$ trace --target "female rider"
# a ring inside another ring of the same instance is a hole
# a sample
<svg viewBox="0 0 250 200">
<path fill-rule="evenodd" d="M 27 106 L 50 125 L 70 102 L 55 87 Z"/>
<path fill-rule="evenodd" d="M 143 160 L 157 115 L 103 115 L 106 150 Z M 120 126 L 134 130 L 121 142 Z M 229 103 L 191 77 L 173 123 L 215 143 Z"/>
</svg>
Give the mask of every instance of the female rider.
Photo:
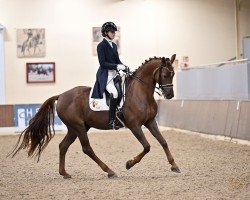
<svg viewBox="0 0 250 200">
<path fill-rule="evenodd" d="M 96 75 L 96 80 L 91 98 L 99 99 L 103 99 L 103 94 L 106 90 L 110 94 L 109 117 L 109 128 L 115 129 L 119 129 L 118 123 L 116 123 L 116 119 L 115 115 L 117 104 L 118 92 L 114 84 L 114 79 L 118 74 L 118 70 L 128 71 L 128 68 L 120 61 L 119 56 L 117 49 L 117 45 L 112 41 L 115 37 L 116 32 L 118 27 L 112 22 L 107 22 L 102 25 L 101 32 L 104 39 L 98 44 L 97 48 L 97 52 L 98 58 L 100 65 Z"/>
</svg>

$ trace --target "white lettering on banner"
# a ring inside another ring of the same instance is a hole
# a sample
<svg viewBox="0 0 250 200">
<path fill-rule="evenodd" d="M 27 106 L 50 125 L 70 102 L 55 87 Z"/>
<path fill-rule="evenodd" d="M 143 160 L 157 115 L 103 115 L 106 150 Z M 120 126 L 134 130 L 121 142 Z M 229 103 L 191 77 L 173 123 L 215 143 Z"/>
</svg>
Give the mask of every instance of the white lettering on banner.
<svg viewBox="0 0 250 200">
<path fill-rule="evenodd" d="M 28 109 L 27 107 L 26 112 L 26 117 L 29 118 L 27 117 L 32 117 L 33 116 L 32 113 L 33 115 L 32 108 Z"/>
<path fill-rule="evenodd" d="M 21 127 L 25 127 L 25 109 L 18 109 L 17 113 L 18 111 L 18 126 Z"/>
<path fill-rule="evenodd" d="M 29 105 L 15 105 L 14 108 L 14 118 L 15 126 L 20 127 L 25 127 L 29 125 L 29 121 L 37 114 L 41 106 L 42 105 L 35 104 L 31 104 Z M 54 123 L 57 125 L 62 125 L 62 123 L 58 116 L 56 111 L 55 110 Z"/>
</svg>

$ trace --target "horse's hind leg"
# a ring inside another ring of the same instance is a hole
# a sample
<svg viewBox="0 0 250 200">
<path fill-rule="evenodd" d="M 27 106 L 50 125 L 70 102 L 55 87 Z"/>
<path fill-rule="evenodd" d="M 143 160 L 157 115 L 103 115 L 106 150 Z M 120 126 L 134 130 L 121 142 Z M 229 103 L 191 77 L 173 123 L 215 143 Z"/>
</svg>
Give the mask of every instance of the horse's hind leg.
<svg viewBox="0 0 250 200">
<path fill-rule="evenodd" d="M 155 120 L 154 120 L 149 123 L 148 123 L 145 125 L 149 130 L 152 134 L 158 141 L 160 143 L 164 150 L 168 160 L 171 165 L 172 165 L 171 170 L 174 172 L 180 173 L 180 170 L 176 164 L 172 155 L 168 147 L 168 145 L 166 141 L 162 135 L 161 134 L 158 128 L 157 124 Z"/>
<path fill-rule="evenodd" d="M 68 128 L 68 132 L 67 134 L 59 145 L 60 154 L 59 159 L 59 171 L 60 175 L 64 176 L 64 178 L 71 178 L 71 176 L 66 172 L 65 167 L 65 156 L 67 151 L 69 147 L 75 140 L 77 136 L 70 128 Z"/>
<path fill-rule="evenodd" d="M 78 137 L 81 143 L 83 152 L 96 162 L 101 168 L 103 171 L 108 173 L 108 177 L 111 178 L 117 177 L 116 173 L 113 171 L 104 163 L 97 157 L 92 148 L 90 145 L 87 133 L 86 131 L 81 131 L 78 133 Z"/>
<path fill-rule="evenodd" d="M 133 132 L 133 133 L 135 136 L 143 146 L 144 150 L 138 155 L 132 159 L 128 161 L 127 161 L 126 165 L 126 169 L 129 169 L 135 165 L 135 164 L 140 162 L 141 160 L 145 155 L 146 154 L 150 151 L 150 146 L 144 135 L 144 134 L 140 126 L 136 126 L 132 128 L 129 129 Z"/>
</svg>

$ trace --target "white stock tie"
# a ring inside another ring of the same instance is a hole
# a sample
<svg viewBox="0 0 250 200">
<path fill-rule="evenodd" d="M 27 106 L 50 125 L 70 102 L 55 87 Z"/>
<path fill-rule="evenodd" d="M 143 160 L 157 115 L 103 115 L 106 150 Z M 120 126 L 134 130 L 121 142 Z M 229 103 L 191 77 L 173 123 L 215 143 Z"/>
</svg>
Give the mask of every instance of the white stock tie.
<svg viewBox="0 0 250 200">
<path fill-rule="evenodd" d="M 112 48 L 113 48 L 112 42 L 110 40 L 109 43 Z"/>
</svg>

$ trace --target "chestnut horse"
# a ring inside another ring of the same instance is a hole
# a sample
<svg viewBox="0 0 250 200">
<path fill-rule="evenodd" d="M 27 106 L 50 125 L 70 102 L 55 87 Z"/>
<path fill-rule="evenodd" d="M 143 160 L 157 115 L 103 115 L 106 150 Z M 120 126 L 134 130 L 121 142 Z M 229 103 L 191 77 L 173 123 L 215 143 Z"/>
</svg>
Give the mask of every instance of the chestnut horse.
<svg viewBox="0 0 250 200">
<path fill-rule="evenodd" d="M 28 156 L 37 156 L 39 161 L 40 155 L 54 135 L 54 115 L 55 101 L 57 101 L 56 108 L 59 117 L 67 127 L 68 131 L 65 137 L 59 145 L 60 154 L 59 159 L 59 173 L 65 178 L 72 177 L 65 171 L 65 155 L 70 145 L 74 142 L 77 137 L 80 141 L 83 152 L 95 161 L 101 168 L 105 172 L 107 172 L 109 178 L 116 177 L 116 173 L 97 157 L 90 145 L 87 132 L 92 127 L 105 130 L 109 129 L 108 127 L 109 115 L 108 111 L 92 111 L 89 106 L 89 97 L 91 89 L 90 87 L 79 86 L 74 88 L 59 95 L 51 97 L 44 102 L 35 116 L 31 119 L 28 127 L 22 132 L 12 153 L 13 158 L 21 149 L 28 149 Z M 171 165 L 172 172 L 180 172 L 180 171 L 173 158 L 169 149 L 166 141 L 161 134 L 158 128 L 155 118 L 157 111 L 157 104 L 153 95 L 157 82 L 165 98 L 170 99 L 174 96 L 172 80 L 174 75 L 174 70 L 172 66 L 176 56 L 175 54 L 170 58 L 151 58 L 144 63 L 135 71 L 129 77 L 129 82 L 127 85 L 125 95 L 125 102 L 122 110 L 125 120 L 126 127 L 130 129 L 135 136 L 143 146 L 143 151 L 132 159 L 127 161 L 125 169 L 129 169 L 139 162 L 150 150 L 150 145 L 144 135 L 142 129 L 142 125 L 148 128 L 152 135 L 156 138 L 163 148 L 167 157 L 168 161 Z"/>
</svg>

